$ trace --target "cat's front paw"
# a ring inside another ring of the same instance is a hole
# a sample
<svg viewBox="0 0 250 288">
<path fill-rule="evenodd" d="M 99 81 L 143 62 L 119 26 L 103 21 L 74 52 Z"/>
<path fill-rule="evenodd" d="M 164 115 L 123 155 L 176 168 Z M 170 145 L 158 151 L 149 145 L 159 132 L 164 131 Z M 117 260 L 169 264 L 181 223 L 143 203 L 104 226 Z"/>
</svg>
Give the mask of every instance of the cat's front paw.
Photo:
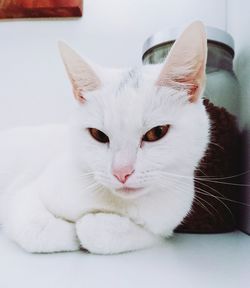
<svg viewBox="0 0 250 288">
<path fill-rule="evenodd" d="M 25 222 L 19 222 L 16 219 L 15 223 L 5 228 L 7 235 L 17 243 L 25 250 L 32 253 L 47 253 L 67 251 L 72 251 L 79 250 L 80 246 L 76 234 L 75 229 L 75 225 L 58 218 L 55 218 L 50 215 L 47 218 L 44 214 L 43 217 L 34 217 Z"/>
<path fill-rule="evenodd" d="M 98 213 L 94 214 L 88 214 L 81 218 L 76 224 L 76 231 L 82 247 L 86 249 L 92 253 L 101 254 L 111 254 L 124 252 L 144 248 L 153 244 L 157 241 L 157 237 L 146 231 L 142 228 L 138 226 L 129 219 L 115 214 Z"/>
<path fill-rule="evenodd" d="M 76 227 L 77 234 L 79 238 L 82 247 L 86 249 L 92 253 L 103 254 L 107 254 L 116 253 L 120 252 L 118 240 L 120 237 L 119 233 L 121 232 L 120 221 L 119 221 L 121 217 L 113 214 L 98 213 L 96 214 L 90 214 L 86 215 L 81 219 L 77 222 Z M 127 219 L 123 224 L 123 225 L 130 220 Z"/>
</svg>

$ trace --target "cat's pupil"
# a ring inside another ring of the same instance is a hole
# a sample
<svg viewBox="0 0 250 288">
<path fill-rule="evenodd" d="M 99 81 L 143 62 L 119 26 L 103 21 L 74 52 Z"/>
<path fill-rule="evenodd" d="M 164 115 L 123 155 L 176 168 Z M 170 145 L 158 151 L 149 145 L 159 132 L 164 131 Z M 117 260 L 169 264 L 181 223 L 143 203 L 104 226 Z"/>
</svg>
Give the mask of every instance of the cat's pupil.
<svg viewBox="0 0 250 288">
<path fill-rule="evenodd" d="M 92 137 L 97 141 L 103 143 L 108 143 L 109 141 L 109 139 L 107 135 L 101 131 L 95 128 L 89 128 L 89 131 Z"/>
<path fill-rule="evenodd" d="M 159 126 L 155 128 L 154 131 L 155 135 L 157 138 L 161 137 L 163 130 L 161 126 Z"/>
</svg>

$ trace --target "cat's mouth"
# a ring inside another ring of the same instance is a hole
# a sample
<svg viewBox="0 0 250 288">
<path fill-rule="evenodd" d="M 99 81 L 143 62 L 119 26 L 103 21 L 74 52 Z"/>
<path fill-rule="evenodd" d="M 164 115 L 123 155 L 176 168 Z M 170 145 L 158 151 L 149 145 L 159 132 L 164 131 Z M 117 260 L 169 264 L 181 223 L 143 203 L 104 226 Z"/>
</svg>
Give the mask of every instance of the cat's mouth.
<svg viewBox="0 0 250 288">
<path fill-rule="evenodd" d="M 142 187 L 138 188 L 136 188 L 124 186 L 124 187 L 116 189 L 117 191 L 125 193 L 133 193 L 141 191 L 143 189 Z"/>
<path fill-rule="evenodd" d="M 132 198 L 136 197 L 141 194 L 144 190 L 144 188 L 140 187 L 128 187 L 126 186 L 119 188 L 114 191 L 123 197 L 130 197 L 128 198 L 132 197 Z"/>
</svg>

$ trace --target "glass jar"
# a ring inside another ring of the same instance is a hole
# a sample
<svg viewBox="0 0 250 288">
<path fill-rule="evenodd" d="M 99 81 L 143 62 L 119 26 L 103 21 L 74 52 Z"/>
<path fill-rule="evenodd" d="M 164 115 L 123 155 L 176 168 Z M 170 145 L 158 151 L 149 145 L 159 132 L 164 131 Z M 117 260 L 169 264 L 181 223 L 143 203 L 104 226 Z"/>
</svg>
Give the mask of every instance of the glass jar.
<svg viewBox="0 0 250 288">
<path fill-rule="evenodd" d="M 236 116 L 239 116 L 239 85 L 236 77 L 233 71 L 234 45 L 234 41 L 230 34 L 217 28 L 207 27 L 208 49 L 208 53 L 206 69 L 207 80 L 204 95 L 204 97 L 209 99 L 213 104 L 219 107 L 224 107 L 227 111 Z M 179 30 L 170 30 L 157 33 L 146 40 L 143 47 L 143 54 L 142 59 L 144 64 L 155 64 L 162 63 L 168 54 L 178 34 Z"/>
</svg>

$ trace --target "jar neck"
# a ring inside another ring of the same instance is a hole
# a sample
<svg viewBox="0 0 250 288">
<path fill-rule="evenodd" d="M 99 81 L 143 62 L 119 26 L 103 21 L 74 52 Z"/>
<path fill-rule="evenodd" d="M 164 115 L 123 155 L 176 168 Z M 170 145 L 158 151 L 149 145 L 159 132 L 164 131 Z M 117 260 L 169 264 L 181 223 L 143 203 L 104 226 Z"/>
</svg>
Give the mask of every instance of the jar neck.
<svg viewBox="0 0 250 288">
<path fill-rule="evenodd" d="M 232 72 L 233 66 L 233 57 L 232 53 L 222 46 L 216 43 L 212 42 L 208 42 L 208 52 L 206 69 L 207 73 L 210 73 L 214 71 L 219 69 L 226 70 L 230 72 Z"/>
<path fill-rule="evenodd" d="M 224 47 L 220 44 L 215 42 L 209 41 L 208 42 L 208 52 L 206 70 L 207 73 L 211 73 L 218 70 L 226 70 L 230 72 L 232 72 L 233 66 L 233 51 L 231 51 L 226 47 Z M 170 42 L 168 43 L 162 44 L 154 47 L 149 50 L 144 54 L 143 59 L 143 63 L 146 64 L 153 64 L 162 63 L 165 59 L 169 52 L 174 42 Z"/>
</svg>

